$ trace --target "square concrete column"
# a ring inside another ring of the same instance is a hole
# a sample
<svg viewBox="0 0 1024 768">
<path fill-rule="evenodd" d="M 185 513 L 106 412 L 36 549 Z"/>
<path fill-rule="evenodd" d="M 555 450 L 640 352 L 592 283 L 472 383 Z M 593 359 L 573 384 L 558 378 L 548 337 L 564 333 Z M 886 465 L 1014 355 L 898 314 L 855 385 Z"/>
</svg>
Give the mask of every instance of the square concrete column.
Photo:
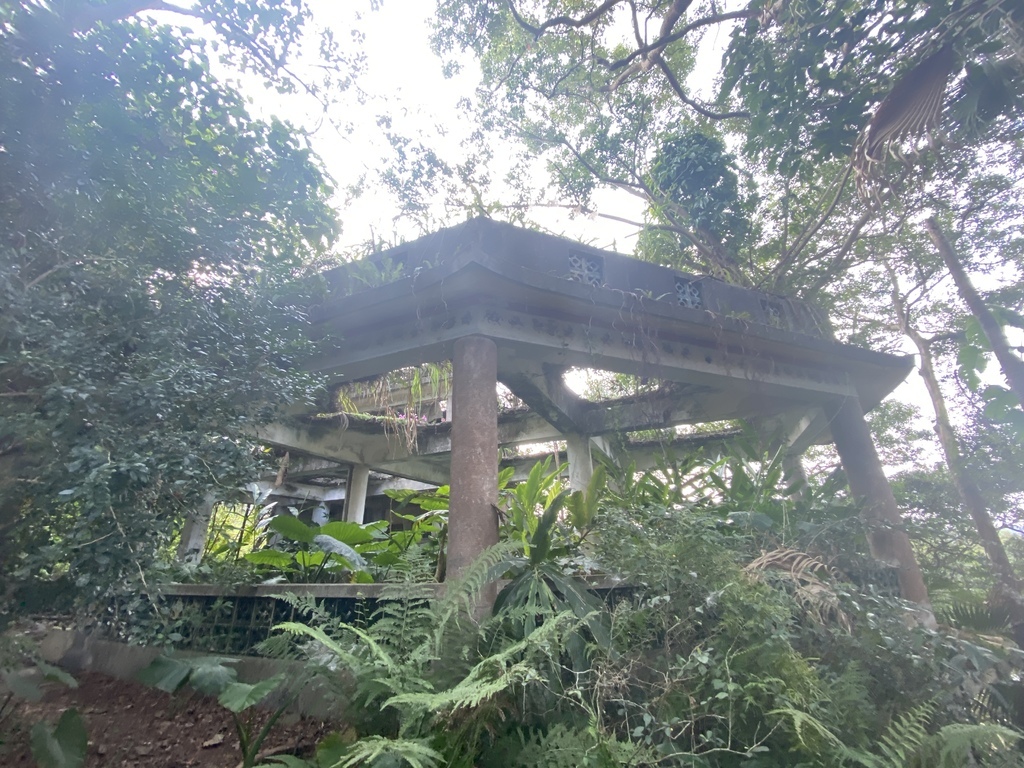
<svg viewBox="0 0 1024 768">
<path fill-rule="evenodd" d="M 901 594 L 903 598 L 930 608 L 928 593 L 907 534 L 903 529 L 901 516 L 869 431 L 860 402 L 855 396 L 850 396 L 826 409 L 835 446 L 842 462 L 852 494 L 863 503 L 862 514 L 872 555 L 882 562 L 897 568 Z"/>
<path fill-rule="evenodd" d="M 568 434 L 566 438 L 566 443 L 570 490 L 586 491 L 593 475 L 593 460 L 590 440 L 587 436 Z"/>
<path fill-rule="evenodd" d="M 214 495 L 208 494 L 200 505 L 188 515 L 182 528 L 177 553 L 178 560 L 185 563 L 198 564 L 201 560 L 205 547 L 216 499 Z"/>
<path fill-rule="evenodd" d="M 351 467 L 345 498 L 345 521 L 362 524 L 364 519 L 366 497 L 367 497 L 370 468 L 365 465 L 358 464 Z"/>
<path fill-rule="evenodd" d="M 457 578 L 483 551 L 498 542 L 498 527 L 495 506 L 497 502 L 498 462 L 497 399 L 497 347 L 491 339 L 481 336 L 470 336 L 455 341 L 453 357 L 453 414 L 451 434 L 451 481 L 447 562 L 447 575 Z"/>
</svg>

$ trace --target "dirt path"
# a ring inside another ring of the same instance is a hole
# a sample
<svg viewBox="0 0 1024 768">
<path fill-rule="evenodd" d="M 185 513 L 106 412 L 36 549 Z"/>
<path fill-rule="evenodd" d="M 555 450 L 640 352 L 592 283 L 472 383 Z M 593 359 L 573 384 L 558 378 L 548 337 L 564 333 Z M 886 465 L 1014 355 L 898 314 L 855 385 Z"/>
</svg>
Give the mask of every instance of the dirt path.
<svg viewBox="0 0 1024 768">
<path fill-rule="evenodd" d="M 35 767 L 29 748 L 29 729 L 42 718 L 54 724 L 66 708 L 76 707 L 85 722 L 89 737 L 87 768 L 236 768 L 241 760 L 231 715 L 214 700 L 192 694 L 170 695 L 134 682 L 118 680 L 92 673 L 78 675 L 79 686 L 76 690 L 51 684 L 41 702 L 23 703 L 0 727 L 0 765 L 5 768 Z M 330 728 L 323 722 L 284 716 L 278 723 L 265 743 L 264 750 L 287 746 L 308 755 Z M 257 716 L 265 720 L 268 713 L 260 712 Z"/>
</svg>

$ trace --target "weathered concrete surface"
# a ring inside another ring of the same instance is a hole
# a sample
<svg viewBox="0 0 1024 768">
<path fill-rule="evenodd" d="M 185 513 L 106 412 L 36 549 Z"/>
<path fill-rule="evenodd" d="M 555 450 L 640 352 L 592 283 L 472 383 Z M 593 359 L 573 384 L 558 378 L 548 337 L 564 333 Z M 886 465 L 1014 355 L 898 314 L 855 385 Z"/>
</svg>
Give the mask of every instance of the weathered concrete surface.
<svg viewBox="0 0 1024 768">
<path fill-rule="evenodd" d="M 39 643 L 40 654 L 44 661 L 64 666 L 73 672 L 89 671 L 124 680 L 134 680 L 163 650 L 146 646 L 135 646 L 99 639 L 69 630 L 51 629 Z M 235 657 L 231 666 L 238 671 L 238 681 L 251 684 L 267 679 L 281 672 L 287 672 L 289 680 L 296 680 L 302 675 L 305 665 L 299 662 L 253 657 Z M 325 719 L 341 719 L 344 715 L 343 703 L 336 697 L 326 698 L 323 684 L 314 682 L 305 685 L 290 709 L 302 715 Z M 289 692 L 281 687 L 257 706 L 273 710 L 282 704 Z M 170 656 L 182 658 L 210 656 L 206 654 L 175 651 Z"/>
<path fill-rule="evenodd" d="M 216 496 L 208 494 L 199 507 L 191 512 L 186 519 L 182 529 L 177 552 L 178 560 L 185 562 L 198 563 L 201 559 L 207 541 L 208 531 L 216 502 Z"/>
<path fill-rule="evenodd" d="M 356 464 L 351 467 L 346 498 L 345 519 L 349 522 L 362 524 L 364 519 L 365 507 L 369 483 L 370 467 L 362 464 Z"/>
<path fill-rule="evenodd" d="M 590 439 L 588 437 L 573 434 L 566 436 L 566 443 L 570 489 L 585 491 L 588 487 L 593 474 L 593 462 Z"/>
<path fill-rule="evenodd" d="M 458 340 L 454 346 L 453 369 L 454 410 L 452 426 L 451 463 L 451 485 L 447 565 L 449 577 L 458 577 L 484 549 L 498 543 L 498 530 L 496 513 L 498 472 L 497 385 L 497 347 L 491 339 L 480 336 L 470 336 Z"/>
</svg>

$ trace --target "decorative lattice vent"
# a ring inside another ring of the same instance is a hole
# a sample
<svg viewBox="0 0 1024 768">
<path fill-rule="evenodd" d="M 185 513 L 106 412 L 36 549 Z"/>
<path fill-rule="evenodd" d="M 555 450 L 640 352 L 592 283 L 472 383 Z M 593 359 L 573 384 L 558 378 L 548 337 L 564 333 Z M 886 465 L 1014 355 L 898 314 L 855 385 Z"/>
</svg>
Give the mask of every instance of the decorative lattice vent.
<svg viewBox="0 0 1024 768">
<path fill-rule="evenodd" d="M 702 291 L 702 287 L 699 282 L 679 277 L 675 277 L 675 286 L 677 301 L 680 306 L 697 309 L 704 307 Z"/>
<path fill-rule="evenodd" d="M 568 258 L 569 268 L 568 279 L 596 287 L 604 285 L 604 263 L 602 258 L 595 256 L 580 254 L 570 254 Z"/>
</svg>

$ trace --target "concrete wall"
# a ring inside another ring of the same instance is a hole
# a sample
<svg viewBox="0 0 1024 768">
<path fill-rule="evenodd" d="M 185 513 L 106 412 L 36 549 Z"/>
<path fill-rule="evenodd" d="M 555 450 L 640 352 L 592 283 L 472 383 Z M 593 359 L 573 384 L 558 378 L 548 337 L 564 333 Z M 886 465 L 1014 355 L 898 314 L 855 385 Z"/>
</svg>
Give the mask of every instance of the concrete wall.
<svg viewBox="0 0 1024 768">
<path fill-rule="evenodd" d="M 95 638 L 80 632 L 53 629 L 48 631 L 39 644 L 40 654 L 45 661 L 64 667 L 73 674 L 84 671 L 94 672 L 118 679 L 134 680 L 163 650 L 146 646 L 134 646 Z M 231 665 L 237 670 L 239 682 L 255 683 L 285 671 L 291 681 L 302 675 L 305 665 L 301 662 L 249 657 L 233 657 L 237 660 Z M 299 714 L 320 719 L 341 720 L 344 715 L 344 709 L 336 697 L 328 695 L 324 682 L 311 682 L 300 694 L 291 709 Z M 259 705 L 274 710 L 289 692 L 279 689 Z M 209 656 L 210 654 L 171 652 L 169 656 L 181 658 Z"/>
</svg>

